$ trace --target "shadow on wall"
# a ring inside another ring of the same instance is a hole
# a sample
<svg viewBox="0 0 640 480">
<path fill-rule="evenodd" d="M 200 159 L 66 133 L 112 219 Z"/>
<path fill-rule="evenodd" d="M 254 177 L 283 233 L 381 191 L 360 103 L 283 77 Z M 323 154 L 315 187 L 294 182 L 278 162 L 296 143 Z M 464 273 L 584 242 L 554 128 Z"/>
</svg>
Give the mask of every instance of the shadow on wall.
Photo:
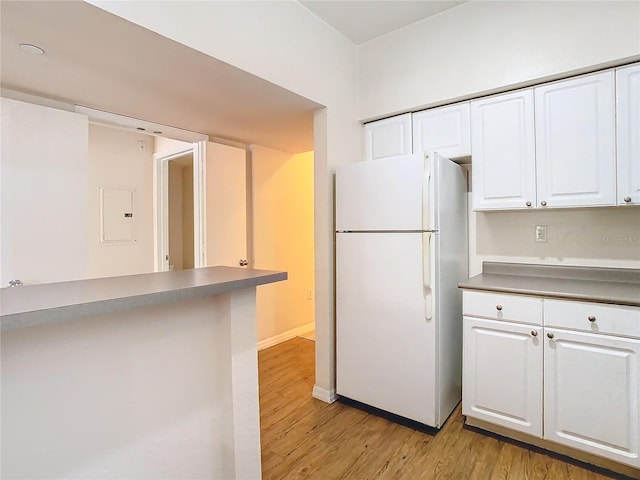
<svg viewBox="0 0 640 480">
<path fill-rule="evenodd" d="M 493 256 L 533 257 L 549 261 L 560 262 L 567 258 L 578 259 L 603 259 L 636 262 L 640 262 L 640 208 L 592 208 L 534 211 L 500 212 L 480 212 L 476 214 L 476 255 Z M 548 225 L 548 243 L 536 243 L 535 238 L 535 225 Z"/>
</svg>

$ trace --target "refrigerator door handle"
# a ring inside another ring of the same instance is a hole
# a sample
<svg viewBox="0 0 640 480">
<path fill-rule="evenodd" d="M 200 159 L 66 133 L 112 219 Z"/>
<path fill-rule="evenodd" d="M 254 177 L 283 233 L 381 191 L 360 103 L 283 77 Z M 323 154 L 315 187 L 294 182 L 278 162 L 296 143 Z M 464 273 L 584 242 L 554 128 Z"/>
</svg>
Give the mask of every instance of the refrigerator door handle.
<svg viewBox="0 0 640 480">
<path fill-rule="evenodd" d="M 424 177 L 422 195 L 422 211 L 423 219 L 422 217 L 423 227 L 424 230 L 431 230 L 430 221 L 430 198 L 431 176 L 431 161 L 430 154 L 426 153 L 424 159 Z"/>
<path fill-rule="evenodd" d="M 432 298 L 431 275 L 431 264 L 430 260 L 431 254 L 431 233 L 424 233 L 422 245 L 423 245 L 423 293 L 425 300 L 425 319 L 429 321 L 432 319 Z"/>
</svg>

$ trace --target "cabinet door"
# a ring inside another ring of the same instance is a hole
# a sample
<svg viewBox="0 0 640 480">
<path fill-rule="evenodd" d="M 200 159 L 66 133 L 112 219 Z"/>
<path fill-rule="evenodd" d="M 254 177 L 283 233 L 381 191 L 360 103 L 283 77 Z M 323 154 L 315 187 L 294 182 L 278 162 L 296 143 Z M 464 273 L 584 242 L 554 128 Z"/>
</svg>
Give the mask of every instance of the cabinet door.
<svg viewBox="0 0 640 480">
<path fill-rule="evenodd" d="M 614 71 L 605 71 L 535 88 L 537 194 L 538 206 L 602 206 L 615 204 L 615 119 L 614 96 Z"/>
<path fill-rule="evenodd" d="M 434 151 L 448 158 L 462 157 L 471 155 L 470 138 L 469 103 L 464 102 L 454 105 L 431 109 L 413 114 L 413 153 Z"/>
<path fill-rule="evenodd" d="M 533 91 L 530 89 L 471 102 L 471 128 L 473 160 L 472 165 L 472 193 L 474 210 L 508 209 L 519 208 L 534 208 L 536 204 L 535 153 Z"/>
<path fill-rule="evenodd" d="M 365 124 L 365 160 L 372 160 L 381 159 L 394 156 L 404 155 L 412 153 L 412 140 L 411 115 L 410 113 Z"/>
<path fill-rule="evenodd" d="M 542 376 L 543 366 L 542 327 L 464 317 L 463 376 L 463 391 L 462 414 L 540 437 L 542 436 Z"/>
<path fill-rule="evenodd" d="M 640 136 L 637 132 L 640 132 L 640 63 L 616 69 L 617 124 L 617 205 L 640 205 Z"/>
<path fill-rule="evenodd" d="M 640 467 L 639 452 L 640 433 L 639 428 L 639 376 L 638 357 L 640 353 L 640 341 L 631 339 L 554 329 L 545 329 L 544 406 L 544 435 L 547 439 L 636 467 Z"/>
</svg>

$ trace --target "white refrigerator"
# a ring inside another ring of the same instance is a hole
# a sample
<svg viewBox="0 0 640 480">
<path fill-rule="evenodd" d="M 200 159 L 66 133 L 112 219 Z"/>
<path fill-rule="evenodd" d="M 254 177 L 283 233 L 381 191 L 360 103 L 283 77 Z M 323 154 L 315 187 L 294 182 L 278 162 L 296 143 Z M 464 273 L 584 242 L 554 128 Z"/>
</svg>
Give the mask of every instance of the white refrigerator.
<svg viewBox="0 0 640 480">
<path fill-rule="evenodd" d="M 336 171 L 336 378 L 339 395 L 439 429 L 461 399 L 462 337 L 462 296 L 456 284 L 468 275 L 467 246 L 467 188 L 466 171 L 460 166 L 434 152 L 424 155 L 414 155 L 354 163 L 338 167 Z"/>
</svg>

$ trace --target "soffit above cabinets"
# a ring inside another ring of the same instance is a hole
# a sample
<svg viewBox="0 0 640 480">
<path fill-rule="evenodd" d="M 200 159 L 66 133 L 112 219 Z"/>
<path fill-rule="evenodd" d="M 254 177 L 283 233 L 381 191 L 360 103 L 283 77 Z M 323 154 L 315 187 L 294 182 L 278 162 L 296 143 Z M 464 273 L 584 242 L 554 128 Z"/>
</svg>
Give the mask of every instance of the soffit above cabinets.
<svg viewBox="0 0 640 480">
<path fill-rule="evenodd" d="M 466 2 L 454 0 L 440 1 L 370 0 L 359 1 L 349 0 L 333 1 L 301 0 L 300 3 L 310 11 L 357 45 L 362 44 L 400 28 L 438 14 Z"/>
</svg>

